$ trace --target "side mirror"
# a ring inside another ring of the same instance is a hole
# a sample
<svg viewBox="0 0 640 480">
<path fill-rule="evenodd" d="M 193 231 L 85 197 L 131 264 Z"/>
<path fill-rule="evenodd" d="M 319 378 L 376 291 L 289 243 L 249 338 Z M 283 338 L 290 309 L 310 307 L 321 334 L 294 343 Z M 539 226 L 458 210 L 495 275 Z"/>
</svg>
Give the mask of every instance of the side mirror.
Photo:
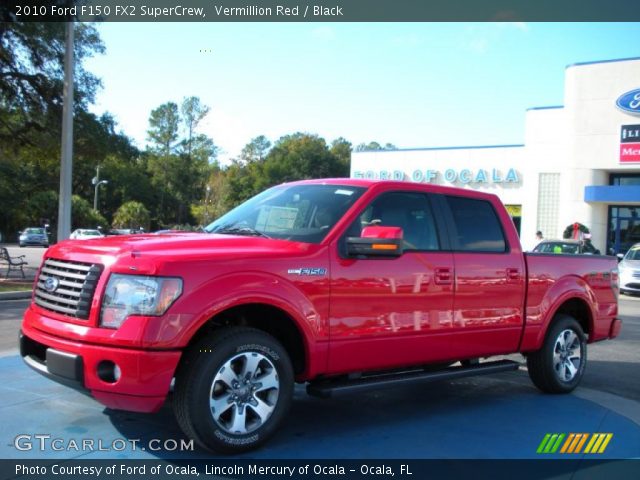
<svg viewBox="0 0 640 480">
<path fill-rule="evenodd" d="M 618 260 L 618 262 L 622 261 L 623 257 L 624 259 L 624 254 L 620 253 L 619 252 L 616 256 Z"/>
<path fill-rule="evenodd" d="M 347 255 L 352 256 L 400 257 L 403 252 L 403 233 L 402 228 L 398 227 L 374 226 L 370 226 L 363 229 L 360 237 L 347 237 Z"/>
</svg>

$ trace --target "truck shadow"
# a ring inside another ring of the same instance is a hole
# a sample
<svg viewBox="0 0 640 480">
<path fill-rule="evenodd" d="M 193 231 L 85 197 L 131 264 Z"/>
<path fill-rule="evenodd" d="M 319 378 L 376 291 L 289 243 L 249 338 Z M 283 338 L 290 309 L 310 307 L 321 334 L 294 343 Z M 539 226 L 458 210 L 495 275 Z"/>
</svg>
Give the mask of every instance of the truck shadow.
<svg viewBox="0 0 640 480">
<path fill-rule="evenodd" d="M 523 451 L 534 452 L 539 439 L 537 434 L 523 442 L 523 429 L 542 427 L 537 419 L 551 417 L 549 429 L 558 417 L 576 411 L 576 403 L 586 402 L 571 396 L 549 396 L 540 394 L 533 386 L 519 380 L 526 372 L 515 372 L 500 375 L 404 386 L 322 400 L 307 396 L 303 386 L 297 386 L 291 411 L 278 433 L 259 450 L 233 457 L 211 454 L 202 450 L 183 452 L 164 449 L 145 453 L 161 459 L 235 458 L 272 459 L 316 458 L 320 459 L 361 458 L 476 458 L 494 455 L 521 458 Z M 159 413 L 151 415 L 105 410 L 113 426 L 126 438 L 139 438 L 143 445 L 152 439 L 159 439 L 159 443 L 186 440 L 174 417 L 170 399 Z M 492 443 L 481 440 L 488 432 L 492 432 Z M 594 412 L 585 412 L 582 418 L 589 418 Z M 504 443 L 505 448 L 496 450 L 497 443 Z"/>
</svg>

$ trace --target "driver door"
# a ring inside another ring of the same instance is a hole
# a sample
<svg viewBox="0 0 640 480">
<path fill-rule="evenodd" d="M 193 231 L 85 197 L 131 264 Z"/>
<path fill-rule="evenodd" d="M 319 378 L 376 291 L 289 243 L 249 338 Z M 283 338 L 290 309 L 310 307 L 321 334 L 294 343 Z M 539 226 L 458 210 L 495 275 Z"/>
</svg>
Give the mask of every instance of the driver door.
<svg viewBox="0 0 640 480">
<path fill-rule="evenodd" d="M 441 248 L 446 238 L 438 233 L 428 193 L 414 191 L 383 192 L 371 202 L 331 250 L 330 344 L 329 373 L 334 373 L 386 369 L 436 361 L 446 360 L 449 354 L 450 334 L 452 327 L 454 262 L 452 253 Z M 363 227 L 372 225 L 402 227 L 405 252 L 401 256 L 391 258 L 375 256 L 351 258 L 346 255 L 346 237 L 359 236 Z"/>
</svg>

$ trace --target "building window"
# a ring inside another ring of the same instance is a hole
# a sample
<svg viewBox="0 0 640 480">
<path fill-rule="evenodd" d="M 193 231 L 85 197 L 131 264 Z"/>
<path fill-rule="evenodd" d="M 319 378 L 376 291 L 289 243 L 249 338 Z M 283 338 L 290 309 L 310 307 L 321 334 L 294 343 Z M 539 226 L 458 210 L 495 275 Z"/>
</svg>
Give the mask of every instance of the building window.
<svg viewBox="0 0 640 480">
<path fill-rule="evenodd" d="M 640 185 L 640 174 L 611 174 L 609 184 L 615 186 L 635 186 Z"/>
<path fill-rule="evenodd" d="M 607 249 L 607 253 L 614 255 L 620 253 L 626 253 L 628 249 L 635 244 L 640 242 L 640 207 L 620 205 L 620 206 L 613 205 L 609 207 L 609 223 Z"/>
<path fill-rule="evenodd" d="M 542 231 L 545 237 L 552 238 L 558 235 L 559 198 L 560 192 L 560 173 L 539 173 L 537 215 L 537 230 Z"/>
</svg>

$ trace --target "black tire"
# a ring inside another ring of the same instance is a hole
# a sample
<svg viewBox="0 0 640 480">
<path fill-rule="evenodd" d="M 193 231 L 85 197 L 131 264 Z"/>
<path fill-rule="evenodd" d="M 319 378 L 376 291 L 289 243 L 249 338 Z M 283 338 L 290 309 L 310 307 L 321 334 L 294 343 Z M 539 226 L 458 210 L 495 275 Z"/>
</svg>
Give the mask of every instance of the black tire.
<svg viewBox="0 0 640 480">
<path fill-rule="evenodd" d="M 232 327 L 219 330 L 195 345 L 187 352 L 176 377 L 173 405 L 178 423 L 186 435 L 206 450 L 224 453 L 239 453 L 256 448 L 273 435 L 289 410 L 293 394 L 294 376 L 290 359 L 286 351 L 277 340 L 262 331 L 243 327 Z M 217 413 L 214 403 L 220 406 Z M 253 371 L 254 376 L 244 375 Z M 276 383 L 276 387 L 264 387 Z M 260 409 L 265 418 L 263 422 Z"/>
<path fill-rule="evenodd" d="M 532 382 L 542 391 L 548 393 L 568 393 L 577 387 L 583 376 L 587 360 L 587 347 L 586 338 L 581 326 L 573 317 L 559 313 L 554 318 L 540 350 L 527 355 L 527 368 Z M 563 349 L 562 344 L 568 345 Z"/>
</svg>

